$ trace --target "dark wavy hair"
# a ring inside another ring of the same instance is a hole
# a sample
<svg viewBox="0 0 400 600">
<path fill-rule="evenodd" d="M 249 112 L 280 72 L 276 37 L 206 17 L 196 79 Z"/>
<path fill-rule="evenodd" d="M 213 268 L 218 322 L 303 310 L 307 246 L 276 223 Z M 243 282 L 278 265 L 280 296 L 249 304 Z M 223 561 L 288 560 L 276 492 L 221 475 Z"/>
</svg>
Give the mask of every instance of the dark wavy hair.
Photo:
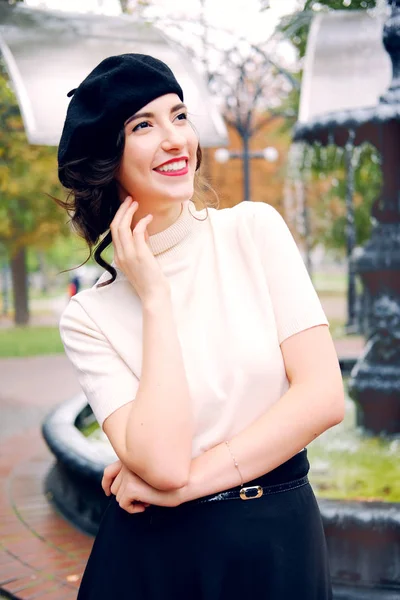
<svg viewBox="0 0 400 600">
<path fill-rule="evenodd" d="M 100 287 L 113 283 L 117 275 L 116 269 L 101 256 L 104 251 L 112 242 L 110 227 L 112 221 L 121 203 L 118 192 L 117 182 L 115 177 L 118 171 L 124 150 L 125 140 L 125 134 L 123 129 L 117 137 L 114 155 L 107 159 L 93 159 L 85 158 L 70 162 L 59 168 L 59 177 L 68 193 L 65 201 L 52 197 L 57 204 L 67 211 L 74 231 L 87 242 L 89 250 L 89 255 L 83 263 L 72 269 L 68 269 L 63 272 L 75 269 L 85 264 L 92 256 L 98 265 L 110 273 L 111 279 L 96 285 Z M 199 188 L 212 189 L 197 173 L 195 183 L 195 195 L 207 206 L 199 193 Z M 198 144 L 197 154 L 196 174 L 200 167 L 202 160 L 202 150 Z"/>
</svg>

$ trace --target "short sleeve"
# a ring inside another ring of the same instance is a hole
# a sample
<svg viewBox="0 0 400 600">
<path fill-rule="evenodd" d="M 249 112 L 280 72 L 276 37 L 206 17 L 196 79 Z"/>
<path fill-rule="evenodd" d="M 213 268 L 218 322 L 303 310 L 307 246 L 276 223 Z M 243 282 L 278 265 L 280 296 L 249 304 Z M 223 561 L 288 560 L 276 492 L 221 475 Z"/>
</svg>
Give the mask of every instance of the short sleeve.
<svg viewBox="0 0 400 600">
<path fill-rule="evenodd" d="M 269 291 L 272 302 L 278 334 L 279 345 L 287 338 L 301 331 L 317 325 L 329 325 L 328 321 L 296 243 L 288 227 L 279 212 L 273 206 L 260 202 L 252 202 L 253 207 L 254 229 L 258 247 L 260 251 Z"/>
<path fill-rule="evenodd" d="M 81 387 L 87 399 L 100 426 L 109 415 L 119 408 L 135 398 L 139 384 L 139 380 L 128 366 L 116 352 L 109 342 L 77 300 L 73 297 L 61 316 L 59 327 L 61 337 L 67 356 L 74 367 Z"/>
</svg>

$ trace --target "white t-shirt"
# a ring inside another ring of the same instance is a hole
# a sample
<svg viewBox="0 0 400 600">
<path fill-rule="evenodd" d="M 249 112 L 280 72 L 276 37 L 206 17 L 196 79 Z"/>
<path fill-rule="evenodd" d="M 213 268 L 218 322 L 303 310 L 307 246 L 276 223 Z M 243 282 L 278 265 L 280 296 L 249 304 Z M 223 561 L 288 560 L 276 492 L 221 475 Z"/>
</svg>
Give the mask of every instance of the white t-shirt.
<svg viewBox="0 0 400 600">
<path fill-rule="evenodd" d="M 196 425 L 192 451 L 194 457 L 238 433 L 259 417 L 286 392 L 289 386 L 280 346 L 286 338 L 308 328 L 322 324 L 329 325 L 294 239 L 280 214 L 270 205 L 260 202 L 243 202 L 234 207 L 218 210 L 210 208 L 197 211 L 192 201 L 186 201 L 179 219 L 167 229 L 149 238 L 149 245 L 170 283 L 174 314 L 191 396 Z M 92 287 L 72 297 L 61 317 L 60 331 L 67 355 L 75 367 L 82 388 L 100 425 L 114 411 L 135 398 L 140 380 L 142 365 L 142 313 L 140 299 L 122 272 L 118 271 L 116 282 L 101 288 Z M 98 282 L 110 279 L 109 273 L 105 272 Z"/>
</svg>

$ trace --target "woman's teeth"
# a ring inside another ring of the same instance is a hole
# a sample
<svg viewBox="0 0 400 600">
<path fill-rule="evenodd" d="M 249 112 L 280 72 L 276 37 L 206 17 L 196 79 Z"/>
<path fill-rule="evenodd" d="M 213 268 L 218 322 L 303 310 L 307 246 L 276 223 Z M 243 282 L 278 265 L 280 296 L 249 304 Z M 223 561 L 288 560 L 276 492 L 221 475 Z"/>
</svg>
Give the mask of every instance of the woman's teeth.
<svg viewBox="0 0 400 600">
<path fill-rule="evenodd" d="M 182 160 L 173 162 L 162 166 L 157 168 L 156 170 L 165 172 L 178 171 L 184 169 L 186 166 L 186 160 Z"/>
</svg>

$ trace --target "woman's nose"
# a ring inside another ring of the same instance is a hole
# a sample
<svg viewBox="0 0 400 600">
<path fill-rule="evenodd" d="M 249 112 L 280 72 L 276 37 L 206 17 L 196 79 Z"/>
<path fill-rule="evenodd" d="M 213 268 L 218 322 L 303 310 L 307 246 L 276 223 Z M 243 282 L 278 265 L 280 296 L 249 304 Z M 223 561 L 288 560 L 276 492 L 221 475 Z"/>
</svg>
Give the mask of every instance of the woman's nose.
<svg viewBox="0 0 400 600">
<path fill-rule="evenodd" d="M 176 125 L 172 124 L 170 126 L 166 127 L 164 133 L 162 144 L 163 149 L 168 150 L 175 149 L 180 149 L 184 147 L 186 143 L 186 138 L 182 131 L 179 131 Z"/>
</svg>

